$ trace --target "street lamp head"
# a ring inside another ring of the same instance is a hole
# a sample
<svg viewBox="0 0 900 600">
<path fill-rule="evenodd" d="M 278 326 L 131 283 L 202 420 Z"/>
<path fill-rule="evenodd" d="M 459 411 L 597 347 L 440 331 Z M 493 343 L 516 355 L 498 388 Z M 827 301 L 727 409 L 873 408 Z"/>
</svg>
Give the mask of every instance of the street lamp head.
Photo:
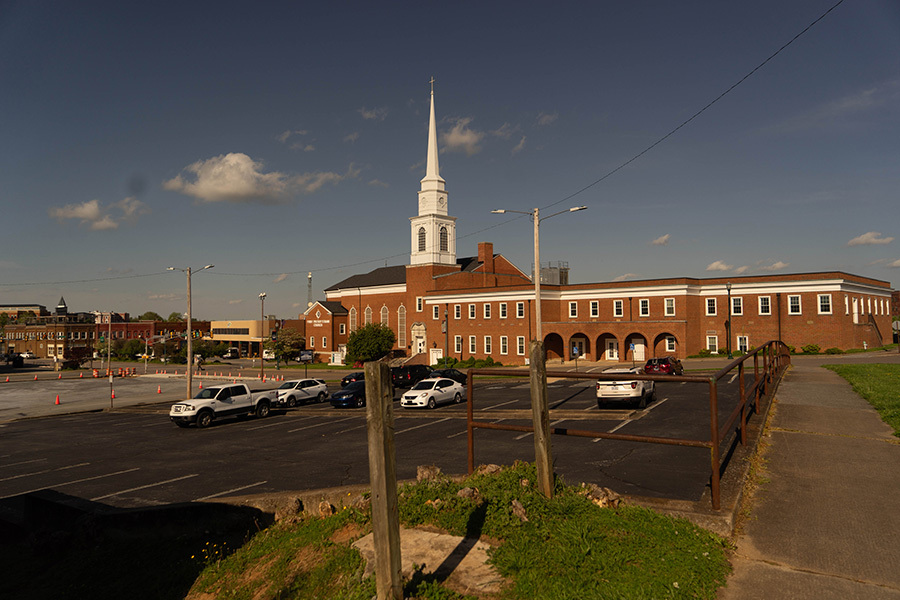
<svg viewBox="0 0 900 600">
<path fill-rule="evenodd" d="M 210 269 L 214 267 L 214 265 L 212 264 L 210 264 L 205 266 L 200 270 Z"/>
<path fill-rule="evenodd" d="M 587 206 L 580 206 L 576 207 L 573 207 L 569 209 L 569 212 L 574 212 L 584 210 L 588 208 Z"/>
<path fill-rule="evenodd" d="M 173 271 L 176 270 L 176 269 L 177 268 L 169 266 L 171 267 L 167 267 L 168 272 L 169 271 Z"/>
<path fill-rule="evenodd" d="M 267 296 L 268 295 L 264 292 L 262 293 L 260 293 L 258 297 L 262 300 L 266 298 Z"/>
<path fill-rule="evenodd" d="M 503 209 L 495 209 L 497 210 L 492 210 L 491 213 L 496 214 L 505 214 L 507 210 Z"/>
<path fill-rule="evenodd" d="M 732 288 L 732 284 L 731 282 L 727 282 L 726 284 L 726 288 L 729 292 Z"/>
</svg>

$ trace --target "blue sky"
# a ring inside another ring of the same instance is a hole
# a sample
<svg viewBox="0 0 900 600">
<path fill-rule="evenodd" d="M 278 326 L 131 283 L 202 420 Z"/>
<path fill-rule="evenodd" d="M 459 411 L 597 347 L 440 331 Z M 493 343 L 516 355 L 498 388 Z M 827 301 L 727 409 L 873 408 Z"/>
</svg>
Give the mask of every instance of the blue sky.
<svg viewBox="0 0 900 600">
<path fill-rule="evenodd" d="M 894 282 L 900 272 L 900 5 L 891 0 L 847 0 L 732 91 L 649 152 L 605 178 L 727 90 L 834 5 L 837 0 L 610 3 L 465 2 L 443 3 L 49 2 L 0 0 L 0 199 L 4 251 L 0 257 L 0 303 L 35 302 L 52 307 L 64 295 L 71 310 L 184 311 L 185 276 L 165 268 L 217 266 L 192 278 L 194 315 L 206 319 L 253 318 L 259 314 L 258 293 L 267 292 L 266 312 L 292 319 L 306 307 L 308 270 L 313 272 L 314 294 L 355 273 L 409 261 L 409 223 L 424 170 L 430 78 L 434 76 L 442 177 L 447 181 L 450 214 L 457 217 L 458 256 L 473 256 L 482 240 L 529 272 L 532 259 L 531 222 L 490 214 L 492 208 L 553 211 L 586 204 L 589 210 L 548 220 L 541 226 L 541 260 L 569 262 L 572 282 L 841 270 Z"/>
</svg>

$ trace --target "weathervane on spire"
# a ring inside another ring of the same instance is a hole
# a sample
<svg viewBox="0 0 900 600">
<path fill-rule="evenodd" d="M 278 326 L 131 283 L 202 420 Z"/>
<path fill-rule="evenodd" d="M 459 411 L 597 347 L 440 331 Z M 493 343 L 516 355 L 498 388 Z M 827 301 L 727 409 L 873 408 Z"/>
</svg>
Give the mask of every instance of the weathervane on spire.
<svg viewBox="0 0 900 600">
<path fill-rule="evenodd" d="M 431 94 L 433 97 L 434 80 L 433 76 L 432 76 L 430 81 L 431 89 Z"/>
</svg>

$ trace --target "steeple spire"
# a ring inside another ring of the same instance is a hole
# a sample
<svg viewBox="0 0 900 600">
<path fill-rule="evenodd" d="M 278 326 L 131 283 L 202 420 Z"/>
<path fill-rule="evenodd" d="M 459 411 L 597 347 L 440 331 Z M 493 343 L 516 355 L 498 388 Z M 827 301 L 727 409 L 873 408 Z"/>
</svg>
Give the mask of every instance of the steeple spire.
<svg viewBox="0 0 900 600">
<path fill-rule="evenodd" d="M 430 111 L 428 141 L 426 167 L 426 172 L 425 177 L 421 180 L 422 186 L 422 190 L 434 190 L 443 191 L 445 182 L 440 176 L 439 171 L 439 164 L 434 99 L 434 80 L 433 76 L 431 80 Z"/>
</svg>

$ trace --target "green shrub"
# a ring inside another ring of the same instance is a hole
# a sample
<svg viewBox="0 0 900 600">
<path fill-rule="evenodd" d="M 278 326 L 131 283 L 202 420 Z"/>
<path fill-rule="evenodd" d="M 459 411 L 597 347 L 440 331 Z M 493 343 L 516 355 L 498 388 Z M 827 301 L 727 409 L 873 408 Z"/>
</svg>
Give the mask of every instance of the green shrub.
<svg viewBox="0 0 900 600">
<path fill-rule="evenodd" d="M 790 354 L 796 354 L 796 347 L 791 345 L 786 345 Z"/>
<path fill-rule="evenodd" d="M 844 351 L 841 349 L 836 347 L 832 347 L 825 350 L 824 353 L 829 355 L 844 354 Z"/>
<path fill-rule="evenodd" d="M 708 349 L 704 348 L 699 351 L 698 355 L 703 358 L 711 356 L 712 352 Z"/>
<path fill-rule="evenodd" d="M 818 354 L 820 351 L 820 346 L 813 344 L 808 344 L 801 348 L 804 354 Z"/>
</svg>

